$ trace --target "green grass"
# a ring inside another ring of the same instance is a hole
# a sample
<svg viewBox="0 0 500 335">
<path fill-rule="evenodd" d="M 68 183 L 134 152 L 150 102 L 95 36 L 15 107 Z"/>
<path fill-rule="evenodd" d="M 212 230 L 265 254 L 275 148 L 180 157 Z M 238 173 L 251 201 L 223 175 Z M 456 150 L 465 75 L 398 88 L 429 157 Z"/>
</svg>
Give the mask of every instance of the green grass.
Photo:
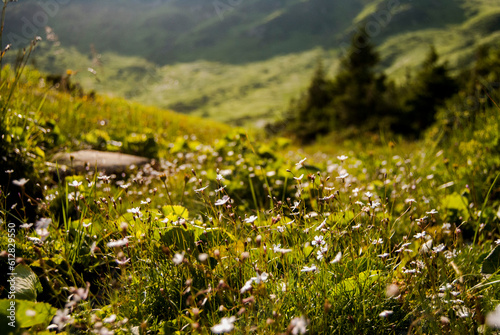
<svg viewBox="0 0 500 335">
<path fill-rule="evenodd" d="M 496 175 L 499 165 L 497 108 L 489 109 L 476 116 L 475 123 L 457 121 L 455 130 L 442 137 L 443 122 L 430 130 L 423 141 L 409 143 L 380 135 L 360 134 L 359 141 L 341 143 L 326 137 L 313 147 L 297 148 L 288 140 L 279 138 L 266 141 L 216 123 L 129 103 L 120 99 L 77 97 L 40 85 L 40 74 L 28 69 L 23 75 L 2 125 L 11 140 L 2 146 L 22 148 L 19 153 L 36 167 L 25 187 L 37 182 L 44 196 L 37 200 L 41 215 L 33 223 L 40 229 L 20 228 L 15 233 L 16 257 L 22 257 L 26 267 L 17 268 L 24 283 L 41 287 L 30 291 L 18 288 L 27 300 L 18 300 L 18 327 L 42 334 L 57 310 L 69 314 L 71 319 L 56 318 L 52 322 L 68 334 L 108 329 L 118 333 L 208 333 L 226 317 L 235 317 L 226 322 L 235 334 L 294 333 L 301 333 L 303 323 L 308 334 L 357 333 L 466 333 L 475 328 L 492 333 L 484 318 L 498 305 L 499 236 L 497 211 L 500 201 Z M 126 144 L 131 133 L 154 134 L 158 170 L 145 167 L 120 177 L 89 174 L 53 180 L 45 165 L 51 152 L 93 146 L 96 135 L 109 138 Z M 23 206 L 6 206 L 9 194 L 20 189 L 13 181 L 21 179 L 16 166 L 0 197 L 2 228 L 7 233 L 10 214 L 27 223 Z M 8 233 L 0 235 L 1 250 L 7 251 Z M 2 97 L 13 82 L 3 81 Z M 21 315 L 26 308 L 36 312 L 28 317 Z M 0 258 L 2 269 L 7 269 L 7 258 Z M 81 299 L 68 298 L 71 292 L 77 292 Z M 9 302 L 3 290 L 2 306 Z M 32 242 L 46 235 L 44 242 Z"/>
</svg>

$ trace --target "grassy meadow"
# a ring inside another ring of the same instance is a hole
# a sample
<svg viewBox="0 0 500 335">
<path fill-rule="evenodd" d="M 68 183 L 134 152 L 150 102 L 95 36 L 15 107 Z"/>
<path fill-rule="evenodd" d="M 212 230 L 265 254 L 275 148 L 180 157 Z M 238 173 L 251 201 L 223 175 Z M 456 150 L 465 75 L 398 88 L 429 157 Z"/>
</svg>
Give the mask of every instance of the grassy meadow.
<svg viewBox="0 0 500 335">
<path fill-rule="evenodd" d="M 4 65 L 0 73 L 0 334 L 477 334 L 498 334 L 500 322 L 500 96 L 497 86 L 483 84 L 474 96 L 457 95 L 438 111 L 435 123 L 413 141 L 383 131 L 351 133 L 351 137 L 333 132 L 308 145 L 299 145 L 290 138 L 271 136 L 260 130 L 234 127 L 255 108 L 267 117 L 271 100 L 289 99 L 309 77 L 290 65 L 312 70 L 320 52 L 327 61 L 338 51 L 312 51 L 273 58 L 265 62 L 240 65 L 204 61 L 161 66 L 121 55 L 114 57 L 130 65 L 115 82 L 129 80 L 131 95 L 148 89 L 147 84 L 176 88 L 182 80 L 193 91 L 177 89 L 175 103 L 184 108 L 195 108 L 197 116 L 178 113 L 130 101 L 124 88 L 117 87 L 113 97 L 91 91 L 84 80 L 99 84 L 103 77 L 89 75 L 86 66 L 72 67 L 58 83 L 30 65 L 32 49 L 48 45 L 35 39 L 16 65 Z M 119 152 L 151 158 L 151 164 L 130 167 L 123 173 L 105 175 L 89 166 L 85 174 L 61 173 L 52 159 L 55 154 L 83 149 Z M 211 120 L 199 117 L 214 114 L 186 103 L 196 90 L 198 99 L 208 96 L 219 116 Z M 263 82 L 278 83 L 274 91 L 259 89 Z M 383 55 L 394 49 L 384 43 L 380 50 Z M 77 49 L 72 49 L 75 60 L 85 61 Z M 113 76 L 119 76 L 119 64 L 114 63 Z M 408 41 L 389 39 L 396 46 Z M 142 76 L 151 67 L 151 77 Z M 80 80 L 84 89 L 73 86 Z M 217 121 L 233 121 L 231 126 Z"/>
<path fill-rule="evenodd" d="M 52 333 L 145 334 L 162 333 L 307 334 L 384 333 L 390 334 L 471 333 L 491 334 L 499 323 L 497 310 L 500 257 L 498 163 L 498 108 L 485 108 L 472 123 L 465 121 L 446 133 L 440 125 L 430 129 L 422 141 L 412 142 L 371 134 L 358 141 L 339 143 L 325 137 L 312 146 L 299 148 L 286 138 L 264 139 L 259 135 L 208 121 L 114 99 L 91 95 L 72 95 L 49 86 L 39 72 L 26 68 L 21 74 L 6 66 L 2 72 L 3 154 L 10 158 L 2 165 L 2 178 L 9 179 L 1 194 L 2 243 L 2 285 L 8 281 L 9 254 L 15 252 L 16 330 L 6 325 L 9 285 L 2 286 L 2 333 Z M 53 153 L 90 147 L 151 156 L 157 162 L 118 176 L 93 173 L 58 178 L 50 159 Z M 37 206 L 36 216 L 30 216 L 28 203 L 11 204 L 9 198 L 27 191 L 36 196 L 19 197 Z M 11 248 L 10 234 L 14 234 L 15 248 Z M 15 234 L 8 231 L 15 221 Z"/>
</svg>

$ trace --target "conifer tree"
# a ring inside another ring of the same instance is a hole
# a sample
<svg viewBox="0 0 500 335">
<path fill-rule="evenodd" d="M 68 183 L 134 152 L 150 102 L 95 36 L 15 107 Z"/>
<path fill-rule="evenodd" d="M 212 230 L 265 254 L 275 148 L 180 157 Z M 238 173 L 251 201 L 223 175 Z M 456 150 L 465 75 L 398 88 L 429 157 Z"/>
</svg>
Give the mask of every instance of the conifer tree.
<svg viewBox="0 0 500 335">
<path fill-rule="evenodd" d="M 416 75 L 409 91 L 409 95 L 405 102 L 408 118 L 412 123 L 411 126 L 412 131 L 417 135 L 428 127 L 434 122 L 437 108 L 443 105 L 446 99 L 455 94 L 458 88 L 457 81 L 450 76 L 447 63 L 439 64 L 439 57 L 434 47 L 432 46 L 420 70 Z"/>
<path fill-rule="evenodd" d="M 332 83 L 326 77 L 322 61 L 320 60 L 317 65 L 313 76 L 306 92 L 300 97 L 298 101 L 291 106 L 288 129 L 299 139 L 305 143 L 315 140 L 317 136 L 326 134 L 332 130 L 331 125 L 331 113 L 329 110 L 332 99 Z"/>
<path fill-rule="evenodd" d="M 363 126 L 365 129 L 370 119 L 377 118 L 385 113 L 383 106 L 383 96 L 386 89 L 384 74 L 377 74 L 375 69 L 380 60 L 379 56 L 365 31 L 361 29 L 358 34 L 354 35 L 351 42 L 351 46 L 347 54 L 341 61 L 341 70 L 337 76 L 334 83 L 334 91 L 333 106 L 335 110 L 335 118 L 338 127 L 353 126 Z"/>
</svg>

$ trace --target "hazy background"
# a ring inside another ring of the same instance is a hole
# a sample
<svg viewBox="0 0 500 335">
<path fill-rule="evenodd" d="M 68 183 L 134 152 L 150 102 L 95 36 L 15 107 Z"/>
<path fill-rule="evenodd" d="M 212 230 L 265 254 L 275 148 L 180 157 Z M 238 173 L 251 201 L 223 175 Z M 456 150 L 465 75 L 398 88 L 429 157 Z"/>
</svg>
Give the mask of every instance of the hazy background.
<svg viewBox="0 0 500 335">
<path fill-rule="evenodd" d="M 474 52 L 480 44 L 500 42 L 500 2 L 492 0 L 419 0 L 366 1 L 362 0 L 116 0 L 58 0 L 42 1 L 27 0 L 9 4 L 3 43 L 21 47 L 37 34 L 44 38 L 31 61 L 41 71 L 53 73 L 77 72 L 73 76 L 85 89 L 174 110 L 183 113 L 204 116 L 236 125 L 259 126 L 283 114 L 291 98 L 295 97 L 307 86 L 319 57 L 323 58 L 327 74 L 336 74 L 339 59 L 350 43 L 350 36 L 362 27 L 366 29 L 381 56 L 381 69 L 393 80 L 400 82 L 419 65 L 433 43 L 442 60 L 448 61 L 452 72 L 465 68 L 474 60 Z M 88 68 L 95 70 L 96 76 L 89 72 Z"/>
</svg>

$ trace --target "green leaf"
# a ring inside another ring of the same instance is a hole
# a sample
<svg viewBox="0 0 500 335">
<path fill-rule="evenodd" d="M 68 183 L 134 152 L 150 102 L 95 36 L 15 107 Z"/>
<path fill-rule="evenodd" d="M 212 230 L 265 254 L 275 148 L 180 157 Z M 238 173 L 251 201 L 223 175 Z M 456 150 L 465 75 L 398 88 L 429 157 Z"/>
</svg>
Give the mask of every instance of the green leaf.
<svg viewBox="0 0 500 335">
<path fill-rule="evenodd" d="M 172 227 L 163 232 L 161 238 L 162 242 L 169 246 L 174 246 L 177 251 L 186 251 L 189 247 L 193 251 L 197 250 L 195 246 L 195 240 L 193 231 L 184 229 L 183 227 L 175 226 L 177 227 Z"/>
<path fill-rule="evenodd" d="M 223 244 L 227 241 L 230 243 L 234 242 L 235 240 L 234 236 L 226 231 L 225 229 L 221 228 L 211 228 L 204 231 L 199 234 L 195 239 L 203 241 L 208 245 L 209 248 Z"/>
<path fill-rule="evenodd" d="M 496 272 L 500 269 L 500 246 L 496 246 L 486 257 L 483 261 L 482 264 L 481 269 L 481 273 L 486 274 L 492 274 Z"/>
<path fill-rule="evenodd" d="M 35 154 L 40 157 L 43 158 L 45 158 L 45 152 L 39 147 L 35 147 Z"/>
<path fill-rule="evenodd" d="M 38 278 L 36 274 L 32 271 L 30 267 L 20 264 L 14 269 L 14 273 L 16 273 L 15 281 L 16 299 L 23 300 L 36 301 L 37 294 L 42 291 L 42 287 Z"/>
<path fill-rule="evenodd" d="M 189 211 L 185 208 L 181 206 L 176 205 L 170 206 L 163 206 L 162 209 L 163 214 L 171 221 L 176 221 L 180 218 L 188 219 L 189 217 Z"/>
<path fill-rule="evenodd" d="M 355 293 L 360 291 L 360 289 L 370 286 L 377 281 L 380 276 L 380 270 L 366 270 L 368 271 L 361 272 L 358 276 L 354 276 L 346 279 L 337 284 L 332 288 L 331 293 L 334 296 L 344 293 Z"/>
<path fill-rule="evenodd" d="M 469 217 L 468 206 L 467 208 L 468 202 L 467 198 L 466 198 L 455 192 L 455 193 L 449 195 L 444 198 L 441 202 L 441 207 L 447 211 L 448 217 L 455 217 L 462 216 L 465 220 Z"/>
<path fill-rule="evenodd" d="M 50 322 L 58 310 L 47 303 L 40 303 L 23 300 L 12 300 L 4 299 L 0 301 L 0 318 L 3 320 L 7 320 L 7 322 L 0 322 L 0 333 L 3 334 L 15 333 L 20 328 L 29 328 L 38 325 L 42 325 L 44 329 Z M 15 309 L 15 318 L 9 319 L 11 311 Z M 8 323 L 15 319 L 15 328 L 11 327 Z"/>
</svg>

